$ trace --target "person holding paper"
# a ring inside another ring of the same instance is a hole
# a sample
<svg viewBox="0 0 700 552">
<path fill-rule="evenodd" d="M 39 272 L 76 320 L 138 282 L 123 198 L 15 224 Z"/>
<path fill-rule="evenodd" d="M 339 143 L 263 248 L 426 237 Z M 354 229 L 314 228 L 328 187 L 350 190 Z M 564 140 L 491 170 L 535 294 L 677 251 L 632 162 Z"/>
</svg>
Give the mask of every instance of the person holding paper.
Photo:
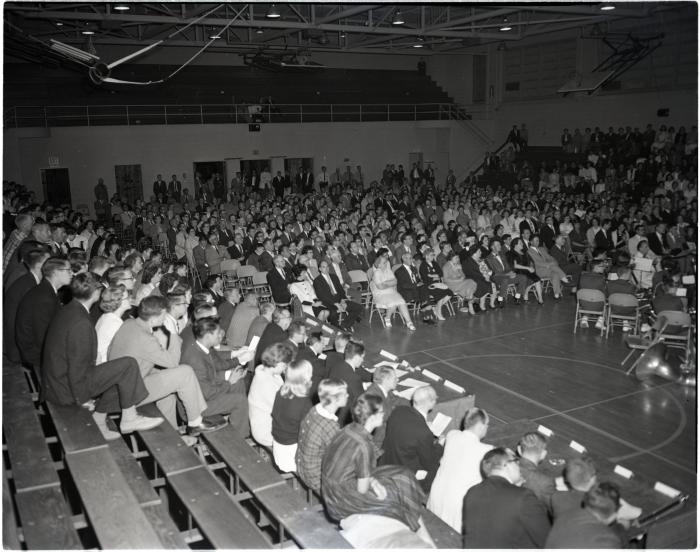
<svg viewBox="0 0 700 552">
<path fill-rule="evenodd" d="M 205 419 L 223 415 L 228 417 L 230 425 L 236 429 L 242 438 L 250 434 L 247 411 L 248 407 L 245 386 L 245 365 L 253 356 L 251 352 L 246 351 L 237 358 L 222 362 L 221 356 L 215 354 L 214 348 L 220 345 L 225 333 L 216 318 L 206 317 L 195 321 L 192 327 L 195 340 L 182 350 L 181 363 L 191 366 L 194 371 L 207 404 L 207 408 L 202 414 Z"/>
<path fill-rule="evenodd" d="M 658 269 L 659 258 L 650 250 L 647 240 L 640 240 L 637 246 L 637 251 L 634 255 L 633 262 L 633 274 L 638 283 L 639 289 L 650 289 L 652 286 L 653 275 Z"/>
<path fill-rule="evenodd" d="M 385 327 L 392 327 L 391 319 L 398 307 L 398 309 L 408 329 L 412 331 L 416 329 L 413 323 L 404 298 L 397 292 L 397 281 L 396 277 L 392 271 L 389 262 L 389 249 L 382 248 L 377 251 L 377 256 L 374 262 L 374 267 L 370 281 L 370 289 L 375 303 L 378 308 L 386 309 L 385 323 Z"/>
<path fill-rule="evenodd" d="M 402 522 L 428 543 L 434 546 L 421 517 L 425 495 L 412 472 L 404 467 L 395 465 L 377 466 L 375 447 L 372 441 L 372 432 L 382 424 L 384 415 L 381 397 L 374 395 L 361 394 L 352 405 L 352 416 L 353 422 L 341 430 L 329 444 L 322 462 L 321 487 L 326 510 L 332 519 L 341 520 L 355 514 L 371 514 L 388 517 Z"/>
<path fill-rule="evenodd" d="M 463 431 L 452 430 L 447 433 L 445 441 L 444 452 L 431 489 L 427 504 L 427 508 L 439 517 L 456 531 L 462 534 L 462 510 L 464 497 L 470 488 L 481 481 L 480 464 L 485 453 L 492 449 L 492 445 L 480 442 L 486 435 L 488 429 L 489 419 L 488 415 L 484 410 L 475 407 L 466 412 L 463 422 Z"/>
<path fill-rule="evenodd" d="M 437 394 L 433 386 L 428 385 L 417 388 L 413 395 L 412 406 L 397 406 L 389 417 L 386 423 L 386 435 L 384 441 L 384 455 L 379 459 L 382 465 L 396 464 L 407 467 L 417 474 L 421 471 L 427 472 L 420 482 L 422 488 L 428 493 L 438 468 L 443 452 L 443 447 L 437 440 L 428 425 L 427 420 L 428 413 L 434 408 L 437 402 Z"/>
</svg>

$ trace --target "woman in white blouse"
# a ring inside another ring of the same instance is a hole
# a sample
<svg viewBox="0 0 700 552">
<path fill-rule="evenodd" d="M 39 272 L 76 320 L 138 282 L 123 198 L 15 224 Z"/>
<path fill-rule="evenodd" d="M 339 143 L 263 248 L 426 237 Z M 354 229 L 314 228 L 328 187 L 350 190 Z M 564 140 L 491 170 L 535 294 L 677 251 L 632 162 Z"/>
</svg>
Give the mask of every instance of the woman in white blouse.
<svg viewBox="0 0 700 552">
<path fill-rule="evenodd" d="M 323 321 L 327 319 L 329 312 L 318 298 L 313 287 L 313 279 L 310 274 L 305 265 L 295 265 L 292 270 L 295 281 L 289 285 L 290 293 L 295 296 L 301 303 L 303 312 L 316 317 Z"/>
<path fill-rule="evenodd" d="M 252 437 L 259 444 L 271 448 L 273 444 L 272 429 L 272 411 L 276 394 L 283 384 L 282 374 L 293 359 L 294 353 L 290 345 L 283 343 L 275 343 L 267 348 L 262 354 L 261 358 L 262 364 L 256 367 L 248 395 L 249 417 Z"/>
<path fill-rule="evenodd" d="M 107 362 L 108 350 L 114 336 L 121 326 L 123 322 L 122 317 L 131 307 L 130 297 L 126 288 L 123 284 L 116 284 L 104 289 L 101 295 L 99 306 L 103 313 L 98 320 L 95 327 L 98 341 L 97 355 L 96 364 Z"/>
</svg>

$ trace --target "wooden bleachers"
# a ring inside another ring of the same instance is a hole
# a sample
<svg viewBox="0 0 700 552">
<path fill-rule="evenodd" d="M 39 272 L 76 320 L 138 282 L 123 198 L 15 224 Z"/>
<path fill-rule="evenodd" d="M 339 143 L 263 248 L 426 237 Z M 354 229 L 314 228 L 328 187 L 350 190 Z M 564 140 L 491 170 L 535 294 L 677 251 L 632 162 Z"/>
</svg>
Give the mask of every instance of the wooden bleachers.
<svg viewBox="0 0 700 552">
<path fill-rule="evenodd" d="M 201 461 L 194 451 L 187 446 L 176 431 L 165 421 L 159 426 L 151 430 L 139 433 L 140 438 L 170 486 L 183 504 L 203 535 L 214 548 L 269 548 L 270 544 L 260 533 L 253 522 L 248 518 L 238 504 L 226 490 L 221 483 Z M 151 404 L 140 408 L 143 414 L 149 416 L 160 416 L 155 405 Z M 132 446 L 137 440 L 132 436 Z"/>
</svg>

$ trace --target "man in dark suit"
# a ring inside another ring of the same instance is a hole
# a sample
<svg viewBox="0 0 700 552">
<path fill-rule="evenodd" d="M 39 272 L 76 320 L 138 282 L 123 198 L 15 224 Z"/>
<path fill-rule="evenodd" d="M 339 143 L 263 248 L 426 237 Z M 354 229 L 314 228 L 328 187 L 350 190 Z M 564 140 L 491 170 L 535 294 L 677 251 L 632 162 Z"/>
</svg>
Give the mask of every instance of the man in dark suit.
<svg viewBox="0 0 700 552">
<path fill-rule="evenodd" d="M 281 171 L 277 171 L 276 176 L 272 180 L 272 186 L 274 190 L 275 196 L 280 199 L 282 199 L 284 194 L 284 185 L 285 183 Z"/>
<path fill-rule="evenodd" d="M 540 238 L 542 242 L 547 248 L 549 251 L 554 246 L 555 236 L 559 233 L 556 229 L 555 222 L 551 215 L 547 215 L 545 219 L 545 223 L 540 230 Z"/>
<path fill-rule="evenodd" d="M 387 420 L 386 425 L 386 434 L 383 445 L 384 453 L 379 462 L 384 465 L 394 464 L 407 467 L 413 471 L 425 492 L 429 491 L 441 460 L 443 452 L 443 448 L 427 425 L 427 415 L 437 404 L 437 394 L 432 386 L 426 385 L 415 390 L 412 400 L 412 406 L 397 406 Z"/>
<path fill-rule="evenodd" d="M 621 537 L 622 531 L 616 531 L 610 526 L 617 518 L 617 513 L 620 506 L 620 493 L 618 488 L 614 483 L 602 482 L 595 486 L 585 494 L 583 501 L 584 508 L 573 509 L 556 519 L 546 540 L 545 545 L 546 549 L 572 549 L 581 548 L 598 549 L 609 548 L 616 549 L 623 548 L 625 543 Z"/>
<path fill-rule="evenodd" d="M 60 306 L 58 291 L 61 287 L 70 284 L 73 276 L 68 260 L 52 257 L 45 261 L 42 267 L 43 280 L 34 288 L 27 292 L 20 302 L 17 311 L 15 326 L 15 337 L 22 361 L 34 368 L 37 374 L 40 368 L 42 348 L 49 324 Z"/>
<path fill-rule="evenodd" d="M 344 329 L 350 329 L 355 323 L 361 319 L 362 306 L 355 302 L 348 300 L 344 290 L 337 277 L 329 272 L 329 264 L 327 260 L 322 260 L 319 264 L 319 275 L 314 281 L 314 289 L 318 298 L 330 312 L 329 319 L 332 324 L 337 325 Z M 339 322 L 339 314 L 341 312 L 347 313 L 341 324 Z"/>
<path fill-rule="evenodd" d="M 323 340 L 320 333 L 314 333 L 307 338 L 305 345 L 299 347 L 296 359 L 308 361 L 311 365 L 313 370 L 312 379 L 312 385 L 309 393 L 315 403 L 318 400 L 316 395 L 319 382 L 328 377 L 328 370 L 326 364 L 322 358 L 320 358 L 323 352 Z"/>
<path fill-rule="evenodd" d="M 344 354 L 344 362 L 340 363 L 327 363 L 328 369 L 328 377 L 341 380 L 347 384 L 348 394 L 348 406 L 343 407 L 336 413 L 339 422 L 341 426 L 345 425 L 351 421 L 350 408 L 356 398 L 360 396 L 364 391 L 363 382 L 370 382 L 373 376 L 362 367 L 365 355 L 365 347 L 360 343 L 349 341 L 345 347 Z"/>
<path fill-rule="evenodd" d="M 397 290 L 406 302 L 415 302 L 423 307 L 429 300 L 427 287 L 421 280 L 417 270 L 414 269 L 412 255 L 409 253 L 405 253 L 400 257 L 402 264 L 396 269 L 395 274 L 397 282 Z"/>
<path fill-rule="evenodd" d="M 566 491 L 556 491 L 552 496 L 551 502 L 552 506 L 552 515 L 554 520 L 566 513 L 572 510 L 577 510 L 581 509 L 585 494 L 597 483 L 596 468 L 590 457 L 581 457 L 568 460 L 564 470 L 564 479 L 570 489 Z"/>
<path fill-rule="evenodd" d="M 255 356 L 255 365 L 259 365 L 262 354 L 267 347 L 273 344 L 286 341 L 288 337 L 287 330 L 292 320 L 291 311 L 284 309 L 276 309 L 272 315 L 272 322 L 265 327 L 258 343 Z"/>
<path fill-rule="evenodd" d="M 543 461 L 547 454 L 547 444 L 545 438 L 540 434 L 536 432 L 529 432 L 521 437 L 518 446 L 519 461 L 520 469 L 524 482 L 522 486 L 529 489 L 534 492 L 537 497 L 547 509 L 551 513 L 551 499 L 556 489 L 554 478 L 538 469 L 539 464 Z"/>
<path fill-rule="evenodd" d="M 521 299 L 525 294 L 528 283 L 527 277 L 523 275 L 515 273 L 512 267 L 506 258 L 502 253 L 502 243 L 499 239 L 495 238 L 490 241 L 490 248 L 491 252 L 485 261 L 493 273 L 491 278 L 498 288 L 498 298 L 499 304 L 503 303 L 507 295 L 508 286 L 512 284 L 516 286 L 515 300 L 516 304 L 520 303 Z"/>
<path fill-rule="evenodd" d="M 522 235 L 523 229 L 529 229 L 532 235 L 537 234 L 538 229 L 538 225 L 535 219 L 533 218 L 531 209 L 525 209 L 525 216 L 524 220 L 520 222 L 519 226 L 519 230 Z"/>
<path fill-rule="evenodd" d="M 15 329 L 16 317 L 19 305 L 24 296 L 42 281 L 42 266 L 49 256 L 47 252 L 40 250 L 29 250 L 23 257 L 22 261 L 27 267 L 29 272 L 22 276 L 11 285 L 4 296 L 3 313 L 3 352 L 7 359 L 14 363 L 19 363 L 21 358 L 15 337 Z"/>
<path fill-rule="evenodd" d="M 180 362 L 193 368 L 208 407 L 202 413 L 202 417 L 229 416 L 229 422 L 238 432 L 240 436 L 246 438 L 249 434 L 248 409 L 245 381 L 245 364 L 252 359 L 252 353 L 246 352 L 236 359 L 226 360 L 211 350 L 221 344 L 224 333 L 216 318 L 206 317 L 195 321 L 192 327 L 195 339 L 183 348 Z"/>
<path fill-rule="evenodd" d="M 279 305 L 288 305 L 291 300 L 291 294 L 289 290 L 289 285 L 293 282 L 292 274 L 285 270 L 286 260 L 281 254 L 274 257 L 274 267 L 267 272 L 267 281 L 271 291 L 274 302 Z"/>
<path fill-rule="evenodd" d="M 242 235 L 238 232 L 233 235 L 233 244 L 227 248 L 231 259 L 239 260 L 242 264 L 244 262 L 246 255 L 246 251 L 244 245 L 244 239 Z"/>
<path fill-rule="evenodd" d="M 176 175 L 172 175 L 171 180 L 168 184 L 167 191 L 168 195 L 170 195 L 176 202 L 180 202 L 182 189 L 182 185 L 180 181 L 178 181 Z"/>
<path fill-rule="evenodd" d="M 383 399 L 384 423 L 373 432 L 373 440 L 378 448 L 382 449 L 386 433 L 386 423 L 394 409 L 398 406 L 410 406 L 410 402 L 394 393 L 398 383 L 398 378 L 395 369 L 390 366 L 380 366 L 375 369 L 373 377 L 373 382 L 364 393 L 376 395 Z"/>
<path fill-rule="evenodd" d="M 258 263 L 259 271 L 268 272 L 273 269 L 274 265 L 274 260 L 275 252 L 272 240 L 268 238 L 263 242 L 264 249 L 263 253 L 259 255 L 258 259 Z"/>
<path fill-rule="evenodd" d="M 115 388 L 122 414 L 120 428 L 123 433 L 150 429 L 163 422 L 163 418 L 149 418 L 138 415 L 135 407 L 149 395 L 142 379 L 138 364 L 134 358 L 126 357 L 96 365 L 97 349 L 97 334 L 88 313 L 92 305 L 99 300 L 103 287 L 96 277 L 89 272 L 77 275 L 70 284 L 73 300 L 56 314 L 48 328 L 41 369 L 42 375 L 42 399 L 60 405 L 73 405 L 95 410 L 93 418 L 107 440 L 118 439 L 120 434 L 107 428 L 106 416 L 112 409 L 110 401 L 102 398 L 104 392 Z M 96 403 L 92 399 L 99 396 Z"/>
<path fill-rule="evenodd" d="M 157 200 L 163 199 L 166 197 L 168 188 L 167 183 L 162 179 L 162 175 L 158 173 L 156 180 L 153 184 L 153 194 Z"/>
<path fill-rule="evenodd" d="M 666 223 L 658 223 L 655 228 L 654 232 L 647 234 L 647 239 L 649 247 L 652 251 L 652 252 L 658 256 L 664 255 L 668 253 L 668 245 L 666 237 Z"/>
<path fill-rule="evenodd" d="M 366 272 L 369 268 L 368 258 L 360 252 L 359 245 L 353 240 L 349 245 L 349 252 L 345 255 L 344 260 L 346 267 L 348 271 L 359 270 Z"/>
<path fill-rule="evenodd" d="M 575 292 L 579 282 L 580 275 L 582 271 L 581 265 L 569 261 L 566 250 L 566 237 L 562 234 L 557 234 L 554 239 L 554 244 L 549 250 L 551 257 L 555 260 L 562 271 L 569 276 L 573 287 L 573 292 Z"/>
<path fill-rule="evenodd" d="M 485 477 L 482 482 L 470 488 L 464 499 L 463 506 L 464 548 L 543 548 L 551 526 L 545 508 L 532 491 L 515 485 L 522 478 L 517 458 L 513 452 L 498 446 L 486 453 L 481 463 L 481 471 Z"/>
<path fill-rule="evenodd" d="M 241 296 L 238 288 L 228 288 L 223 291 L 223 296 L 224 300 L 218 306 L 218 313 L 220 320 L 220 325 L 224 332 L 226 333 L 231 322 L 236 306 L 241 302 Z"/>
</svg>

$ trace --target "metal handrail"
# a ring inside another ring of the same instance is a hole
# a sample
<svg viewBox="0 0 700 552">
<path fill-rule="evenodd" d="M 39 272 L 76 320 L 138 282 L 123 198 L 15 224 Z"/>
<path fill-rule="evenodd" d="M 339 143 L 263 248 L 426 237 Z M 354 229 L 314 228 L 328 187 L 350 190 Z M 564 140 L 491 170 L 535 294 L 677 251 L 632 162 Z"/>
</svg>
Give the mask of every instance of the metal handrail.
<svg viewBox="0 0 700 552">
<path fill-rule="evenodd" d="M 253 122 L 269 123 L 304 122 L 355 122 L 388 121 L 445 120 L 467 120 L 471 117 L 464 107 L 455 104 L 426 102 L 422 103 L 349 103 L 260 105 L 257 109 L 250 109 L 258 104 L 121 104 L 56 106 L 14 106 L 4 110 L 4 127 L 25 127 L 129 125 L 152 124 L 200 124 L 223 123 L 245 124 Z"/>
</svg>

